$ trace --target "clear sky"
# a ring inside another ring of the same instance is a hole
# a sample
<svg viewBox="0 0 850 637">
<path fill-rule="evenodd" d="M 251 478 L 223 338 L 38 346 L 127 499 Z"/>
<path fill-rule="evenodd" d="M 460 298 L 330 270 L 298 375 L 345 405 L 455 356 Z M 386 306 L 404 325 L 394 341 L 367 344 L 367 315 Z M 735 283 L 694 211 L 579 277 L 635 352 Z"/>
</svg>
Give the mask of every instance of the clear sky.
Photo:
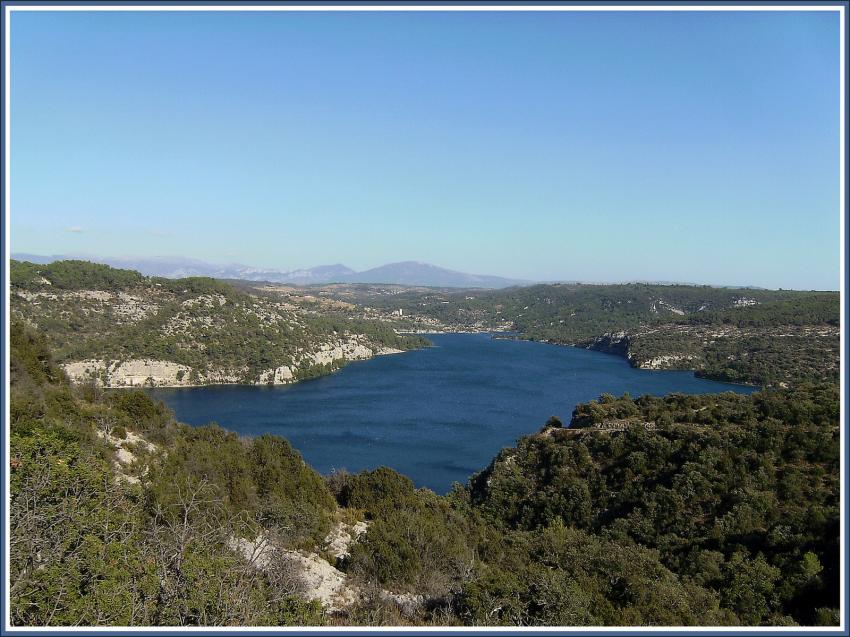
<svg viewBox="0 0 850 637">
<path fill-rule="evenodd" d="M 114 256 L 174 255 L 287 269 L 339 262 L 359 270 L 399 260 L 419 260 L 462 271 L 544 280 L 619 281 L 641 279 L 837 290 L 839 278 L 839 19 L 836 13 L 797 12 L 387 13 L 176 13 L 14 13 L 11 24 L 12 174 L 11 240 L 14 252 Z"/>
</svg>

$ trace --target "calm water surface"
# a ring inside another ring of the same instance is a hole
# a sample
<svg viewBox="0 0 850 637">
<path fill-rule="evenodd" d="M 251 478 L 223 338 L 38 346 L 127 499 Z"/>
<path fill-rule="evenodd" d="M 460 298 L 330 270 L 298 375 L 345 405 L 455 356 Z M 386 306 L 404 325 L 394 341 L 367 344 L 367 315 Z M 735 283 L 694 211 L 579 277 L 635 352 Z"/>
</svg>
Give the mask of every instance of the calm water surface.
<svg viewBox="0 0 850 637">
<path fill-rule="evenodd" d="M 695 394 L 729 391 L 752 393 L 753 388 L 696 378 L 692 372 L 635 370 L 622 357 L 579 349 L 517 340 L 492 339 L 487 334 L 446 334 L 429 336 L 435 347 L 353 363 L 333 375 L 284 387 L 222 386 L 149 390 L 151 394 L 167 403 L 182 421 L 197 426 L 213 421 L 230 430 L 251 436 L 270 432 L 287 438 L 312 466 L 324 474 L 341 467 L 353 472 L 385 465 L 411 477 L 416 484 L 444 494 L 455 480 L 464 483 L 475 472 L 483 469 L 502 447 L 513 446 L 518 437 L 538 431 L 548 417 L 555 414 L 567 423 L 575 404 L 597 398 L 601 393 L 641 395 L 680 392 Z"/>
</svg>

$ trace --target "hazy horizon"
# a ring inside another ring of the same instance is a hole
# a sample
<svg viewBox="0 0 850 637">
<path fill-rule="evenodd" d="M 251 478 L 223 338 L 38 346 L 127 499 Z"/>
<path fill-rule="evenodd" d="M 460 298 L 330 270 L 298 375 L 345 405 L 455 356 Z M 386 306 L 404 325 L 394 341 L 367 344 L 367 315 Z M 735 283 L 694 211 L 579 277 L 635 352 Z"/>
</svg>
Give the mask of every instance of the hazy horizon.
<svg viewBox="0 0 850 637">
<path fill-rule="evenodd" d="M 415 260 L 405 260 L 391 263 L 376 263 L 361 270 L 350 268 L 356 272 L 362 272 L 388 265 L 395 265 L 407 263 L 414 263 L 467 274 L 496 277 L 511 280 L 523 281 L 522 285 L 560 283 L 569 284 L 576 283 L 588 285 L 611 285 L 641 283 L 667 285 L 704 286 L 723 288 L 741 288 L 773 290 L 838 292 L 838 288 L 819 288 L 767 287 L 749 283 L 701 281 L 692 281 L 673 279 L 588 280 L 567 278 L 555 279 L 522 279 L 513 275 L 509 272 L 468 272 L 445 267 L 438 263 L 431 263 Z M 100 262 L 123 260 L 128 262 L 126 267 L 131 267 L 132 262 L 151 261 L 184 261 L 188 264 L 194 263 L 223 268 L 241 267 L 262 270 L 289 272 L 332 266 L 348 266 L 344 263 L 316 263 L 290 269 L 273 267 L 260 267 L 252 264 L 232 261 L 220 261 L 201 259 L 179 255 L 153 255 L 149 256 L 133 255 L 57 254 L 44 254 L 12 251 L 11 259 L 22 259 L 26 257 L 76 259 Z"/>
<path fill-rule="evenodd" d="M 309 12 L 143 13 L 14 12 L 11 24 L 12 183 L 11 238 L 14 253 L 173 256 L 289 271 L 337 262 L 359 271 L 394 262 L 419 261 L 462 272 L 540 281 L 678 281 L 699 284 L 794 289 L 839 289 L 838 16 L 823 12 L 313 13 Z"/>
</svg>

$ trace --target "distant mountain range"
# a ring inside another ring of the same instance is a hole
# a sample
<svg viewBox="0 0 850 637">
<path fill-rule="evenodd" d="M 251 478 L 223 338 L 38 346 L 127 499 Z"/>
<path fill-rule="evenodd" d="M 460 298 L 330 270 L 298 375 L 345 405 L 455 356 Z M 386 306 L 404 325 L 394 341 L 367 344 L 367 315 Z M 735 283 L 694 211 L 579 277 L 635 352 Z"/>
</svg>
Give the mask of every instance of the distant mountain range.
<svg viewBox="0 0 850 637">
<path fill-rule="evenodd" d="M 172 278 L 181 278 L 191 276 L 204 276 L 222 279 L 234 279 L 303 285 L 333 283 L 357 283 L 394 284 L 412 286 L 472 288 L 487 288 L 492 289 L 531 284 L 531 281 L 494 276 L 469 274 L 438 267 L 430 264 L 412 261 L 393 263 L 358 272 L 341 264 L 322 265 L 311 268 L 287 271 L 283 270 L 258 268 L 238 264 L 218 265 L 195 259 L 176 257 L 125 258 L 117 257 L 95 257 L 88 255 L 39 255 L 24 253 L 12 253 L 12 259 L 43 264 L 65 259 L 83 259 L 119 268 L 136 270 L 145 275 Z"/>
</svg>

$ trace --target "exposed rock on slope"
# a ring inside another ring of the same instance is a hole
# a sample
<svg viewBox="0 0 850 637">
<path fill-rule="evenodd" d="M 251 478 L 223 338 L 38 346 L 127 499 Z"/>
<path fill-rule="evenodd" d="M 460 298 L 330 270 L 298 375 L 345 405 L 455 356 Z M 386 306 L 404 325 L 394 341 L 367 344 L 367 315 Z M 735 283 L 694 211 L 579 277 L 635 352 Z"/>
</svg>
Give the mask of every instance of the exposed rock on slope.
<svg viewBox="0 0 850 637">
<path fill-rule="evenodd" d="M 274 560 L 286 560 L 294 569 L 303 584 L 301 595 L 306 599 L 319 601 L 325 610 L 332 613 L 344 611 L 362 599 L 365 594 L 347 575 L 319 555 L 310 551 L 282 549 L 276 547 L 268 534 L 262 533 L 253 541 L 242 538 L 231 538 L 230 548 L 238 552 L 250 563 L 260 569 L 270 569 Z M 328 549 L 338 560 L 348 556 L 351 545 L 367 532 L 369 523 L 362 521 L 354 524 L 338 523 L 331 531 L 325 540 Z M 403 613 L 413 613 L 425 602 L 424 596 L 410 593 L 400 593 L 379 589 L 376 593 L 380 599 L 394 603 Z"/>
<path fill-rule="evenodd" d="M 790 368 L 786 372 L 791 379 L 794 375 L 825 378 L 838 374 L 839 326 L 827 325 L 810 326 L 790 325 L 775 327 L 741 327 L 730 325 L 661 324 L 640 327 L 626 331 L 604 334 L 587 345 L 588 349 L 624 356 L 635 368 L 660 370 L 664 369 L 697 370 L 698 374 L 731 381 L 750 380 L 734 375 L 736 369 L 744 365 L 757 369 L 764 367 Z"/>
<path fill-rule="evenodd" d="M 139 478 L 133 474 L 134 465 L 137 460 L 137 453 L 140 449 L 144 452 L 153 453 L 157 451 L 157 446 L 136 433 L 127 431 L 123 439 L 116 436 L 109 432 L 100 430 L 96 434 L 116 450 L 113 465 L 119 479 L 129 483 L 136 484 L 140 482 Z M 146 468 L 142 470 L 142 476 L 147 472 Z"/>
<path fill-rule="evenodd" d="M 303 582 L 303 596 L 309 600 L 317 600 L 330 612 L 340 611 L 355 603 L 360 596 L 360 591 L 348 582 L 348 576 L 317 554 L 312 552 L 281 549 L 279 557 L 292 563 Z M 253 541 L 242 538 L 233 538 L 230 547 L 242 554 L 244 558 L 260 569 L 267 569 L 277 550 L 268 534 L 262 534 Z M 351 525 L 340 522 L 331 531 L 325 541 L 329 546 L 329 550 L 339 558 L 347 556 L 351 544 L 367 531 L 368 523 L 361 522 Z"/>
<path fill-rule="evenodd" d="M 131 360 L 124 362 L 112 362 L 95 359 L 67 363 L 62 366 L 69 378 L 75 382 L 82 382 L 93 381 L 98 384 L 112 387 L 133 386 L 175 386 L 183 384 L 183 379 L 188 384 L 189 374 L 192 368 L 167 361 L 149 360 Z"/>
<path fill-rule="evenodd" d="M 351 544 L 359 539 L 368 529 L 369 523 L 365 521 L 361 521 L 351 525 L 340 522 L 334 527 L 325 539 L 329 551 L 338 559 L 342 559 L 349 556 Z"/>
<path fill-rule="evenodd" d="M 348 362 L 422 346 L 425 339 L 399 335 L 386 323 L 362 318 L 345 307 L 328 307 L 305 297 L 293 303 L 291 298 L 268 292 L 245 294 L 222 282 L 209 279 L 147 279 L 134 272 L 113 269 L 84 262 L 59 262 L 43 267 L 12 262 L 11 316 L 47 334 L 68 376 L 76 382 L 92 382 L 109 387 L 153 386 L 187 386 L 209 384 L 283 384 L 332 372 Z"/>
<path fill-rule="evenodd" d="M 208 369 L 206 373 L 200 372 L 193 373 L 193 368 L 166 360 L 134 359 L 122 362 L 96 359 L 64 363 L 62 367 L 71 380 L 78 383 L 91 382 L 101 386 L 112 387 L 169 387 L 192 386 L 207 384 L 231 384 L 243 382 L 247 369 Z M 376 356 L 402 352 L 402 350 L 364 345 L 365 340 L 354 336 L 318 346 L 318 350 L 300 352 L 295 355 L 293 364 L 265 370 L 259 374 L 256 384 L 288 384 L 296 381 L 299 367 L 318 365 L 335 368 L 351 361 L 365 360 Z"/>
</svg>

